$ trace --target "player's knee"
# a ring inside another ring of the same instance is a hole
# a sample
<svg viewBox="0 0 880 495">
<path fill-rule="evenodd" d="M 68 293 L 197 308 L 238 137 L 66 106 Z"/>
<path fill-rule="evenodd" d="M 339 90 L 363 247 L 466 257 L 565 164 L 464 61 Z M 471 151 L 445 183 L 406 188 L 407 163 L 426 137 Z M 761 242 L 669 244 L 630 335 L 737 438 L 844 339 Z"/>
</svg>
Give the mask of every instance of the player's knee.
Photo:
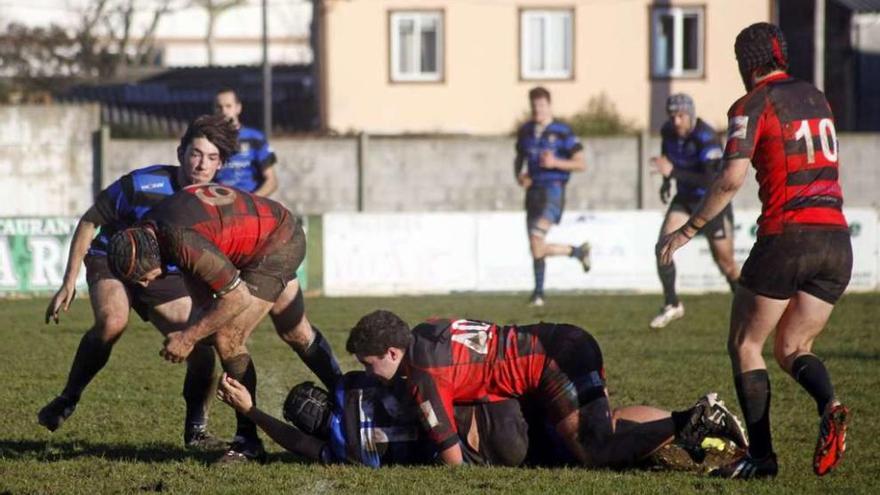
<svg viewBox="0 0 880 495">
<path fill-rule="evenodd" d="M 119 339 L 127 327 L 128 320 L 127 315 L 124 318 L 116 315 L 109 315 L 100 319 L 95 323 L 90 332 L 94 338 L 98 339 L 104 343 L 112 345 Z"/>
</svg>

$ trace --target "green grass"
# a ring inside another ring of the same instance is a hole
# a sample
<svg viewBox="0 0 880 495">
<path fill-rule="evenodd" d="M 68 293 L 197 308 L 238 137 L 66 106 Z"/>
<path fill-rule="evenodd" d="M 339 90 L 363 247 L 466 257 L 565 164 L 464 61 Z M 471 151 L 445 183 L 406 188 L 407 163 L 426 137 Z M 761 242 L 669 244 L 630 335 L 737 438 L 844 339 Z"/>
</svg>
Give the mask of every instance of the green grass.
<svg viewBox="0 0 880 495">
<path fill-rule="evenodd" d="M 188 452 L 181 447 L 183 403 L 180 395 L 184 366 L 165 363 L 158 355 L 162 340 L 156 331 L 135 318 L 115 349 L 110 362 L 87 390 L 74 416 L 54 435 L 37 425 L 34 413 L 61 389 L 78 342 L 92 317 L 86 300 L 78 300 L 59 326 L 42 324 L 45 300 L 1 301 L 3 355 L 0 364 L 0 493 L 139 493 L 157 491 L 177 493 L 443 493 L 459 491 L 649 493 L 707 492 L 712 493 L 878 493 L 880 466 L 880 393 L 880 344 L 878 340 L 880 294 L 863 294 L 844 297 L 814 348 L 830 369 L 838 392 L 854 411 L 847 458 L 836 473 L 818 480 L 809 466 L 817 425 L 813 401 L 771 362 L 773 434 L 782 472 L 772 482 L 729 482 L 687 473 L 571 469 L 403 468 L 376 470 L 345 466 L 323 467 L 300 464 L 269 441 L 270 463 L 218 469 L 209 465 L 213 455 Z M 738 412 L 725 345 L 729 295 L 686 297 L 687 317 L 660 332 L 648 331 L 647 323 L 659 304 L 658 296 L 554 295 L 540 312 L 524 306 L 524 296 L 452 295 L 443 297 L 307 299 L 308 313 L 338 351 L 344 370 L 356 369 L 356 362 L 342 351 L 347 330 L 362 314 L 379 307 L 395 310 L 411 323 L 436 315 L 467 316 L 505 322 L 564 321 L 581 325 L 596 335 L 603 349 L 614 406 L 644 403 L 672 409 L 686 406 L 705 392 L 716 389 Z M 290 385 L 312 377 L 266 322 L 254 332 L 250 346 L 258 369 L 260 406 L 276 414 Z M 229 437 L 235 421 L 228 407 L 216 402 L 210 415 L 213 432 Z"/>
</svg>

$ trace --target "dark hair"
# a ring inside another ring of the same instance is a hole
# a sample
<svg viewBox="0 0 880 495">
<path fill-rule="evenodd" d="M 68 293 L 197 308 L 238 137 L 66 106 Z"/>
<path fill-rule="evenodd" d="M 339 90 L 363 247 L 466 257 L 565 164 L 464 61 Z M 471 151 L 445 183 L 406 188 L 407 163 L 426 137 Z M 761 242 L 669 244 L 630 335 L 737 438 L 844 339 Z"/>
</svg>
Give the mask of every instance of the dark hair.
<svg viewBox="0 0 880 495">
<path fill-rule="evenodd" d="M 212 114 L 206 114 L 195 118 L 189 125 L 180 141 L 179 152 L 181 155 L 187 147 L 197 138 L 205 138 L 218 148 L 221 160 L 224 164 L 230 156 L 237 152 L 238 146 L 238 131 L 232 123 L 232 122 L 222 115 Z"/>
<path fill-rule="evenodd" d="M 155 236 L 146 226 L 128 228 L 118 232 L 111 237 L 107 251 L 107 259 L 110 270 L 118 278 L 124 282 L 131 283 L 137 282 L 149 271 L 162 266 L 159 244 Z"/>
<path fill-rule="evenodd" d="M 551 101 L 551 96 L 549 91 L 543 87 L 539 86 L 532 88 L 529 92 L 529 100 L 532 101 L 539 99 L 546 99 L 548 102 Z"/>
<path fill-rule="evenodd" d="M 363 316 L 351 330 L 346 343 L 346 349 L 349 353 L 367 356 L 382 356 L 392 347 L 406 349 L 412 341 L 411 331 L 407 323 L 395 314 L 386 310 L 378 310 Z"/>
<path fill-rule="evenodd" d="M 758 71 L 758 75 L 763 75 L 776 70 L 788 70 L 788 63 L 787 44 L 781 29 L 776 25 L 764 22 L 760 22 L 751 25 L 741 31 L 737 36 L 735 42 L 735 53 L 741 74 L 744 79 L 750 77 L 753 72 Z"/>
<path fill-rule="evenodd" d="M 228 86 L 224 86 L 217 90 L 215 94 L 215 97 L 221 95 L 219 94 L 229 93 L 233 94 L 234 98 L 237 103 L 241 103 L 238 93 L 234 88 Z"/>
</svg>

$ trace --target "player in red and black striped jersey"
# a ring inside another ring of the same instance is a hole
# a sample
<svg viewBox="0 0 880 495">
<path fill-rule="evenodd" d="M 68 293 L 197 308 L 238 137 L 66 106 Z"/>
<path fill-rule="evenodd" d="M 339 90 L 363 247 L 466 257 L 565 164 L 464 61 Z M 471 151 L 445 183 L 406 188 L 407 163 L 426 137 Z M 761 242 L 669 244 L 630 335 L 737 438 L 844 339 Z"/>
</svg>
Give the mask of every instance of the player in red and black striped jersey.
<svg viewBox="0 0 880 495">
<path fill-rule="evenodd" d="M 346 349 L 355 355 L 369 372 L 387 381 L 404 378 L 421 413 L 423 426 L 439 451 L 439 459 L 448 464 L 462 464 L 463 458 L 454 412 L 456 404 L 495 402 L 513 398 L 538 402 L 568 450 L 585 466 L 629 467 L 676 439 L 693 448 L 698 448 L 706 435 L 721 436 L 745 446 L 745 434 L 734 417 L 712 393 L 704 397 L 691 409 L 672 413 L 644 405 L 611 410 L 605 385 L 604 363 L 599 345 L 589 333 L 572 325 L 547 323 L 519 326 L 502 326 L 483 321 L 439 319 L 420 324 L 410 331 L 408 325 L 391 312 L 379 310 L 364 316 L 351 331 Z"/>
<path fill-rule="evenodd" d="M 664 262 L 671 262 L 673 253 L 728 204 L 744 180 L 750 161 L 755 167 L 762 207 L 757 240 L 743 268 L 732 311 L 728 346 L 734 370 L 736 387 L 748 426 L 750 438 L 750 456 L 718 472 L 727 477 L 773 477 L 778 470 L 771 442 L 769 420 L 770 386 L 761 348 L 775 328 L 774 354 L 778 363 L 815 399 L 820 417 L 820 433 L 814 457 L 814 471 L 821 476 L 830 471 L 840 460 L 844 450 L 848 409 L 837 401 L 827 368 L 811 351 L 814 340 L 822 332 L 834 306 L 851 279 L 852 251 L 846 220 L 842 212 L 843 196 L 838 180 L 839 149 L 832 112 L 823 93 L 809 83 L 792 78 L 785 72 L 788 66 L 785 40 L 777 26 L 760 22 L 743 30 L 736 39 L 735 50 L 738 63 L 748 93 L 734 103 L 729 112 L 729 126 L 723 168 L 704 203 L 682 228 L 666 238 L 663 250 Z"/>
<path fill-rule="evenodd" d="M 271 315 L 276 331 L 327 386 L 331 387 L 341 373 L 328 343 L 305 316 L 302 292 L 296 279 L 296 271 L 305 256 L 305 236 L 299 220 L 277 202 L 218 184 L 188 186 L 154 207 L 139 226 L 121 231 L 111 239 L 108 257 L 111 268 L 121 279 L 146 285 L 161 277 L 165 265 L 176 265 L 188 281 L 194 300 L 213 301 L 208 310 L 199 320 L 182 331 L 169 333 L 161 354 L 169 361 L 180 362 L 186 359 L 196 343 L 210 336 L 227 373 L 244 384 L 253 394 L 256 386 L 256 374 L 245 343 L 248 336 L 267 313 Z M 263 452 L 254 424 L 239 413 L 237 438 L 227 456 L 228 460 L 261 457 Z"/>
</svg>

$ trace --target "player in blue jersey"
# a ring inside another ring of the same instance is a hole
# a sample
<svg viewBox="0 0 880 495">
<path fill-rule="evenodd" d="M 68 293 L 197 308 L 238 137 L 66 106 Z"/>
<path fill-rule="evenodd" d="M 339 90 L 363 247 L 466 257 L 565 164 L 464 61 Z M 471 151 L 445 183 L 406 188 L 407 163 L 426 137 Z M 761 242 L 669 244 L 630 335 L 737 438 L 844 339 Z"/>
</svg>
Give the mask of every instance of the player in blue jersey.
<svg viewBox="0 0 880 495">
<path fill-rule="evenodd" d="M 672 178 L 676 183 L 676 193 L 672 200 L 661 228 L 659 239 L 682 227 L 693 213 L 708 191 L 708 187 L 718 171 L 723 153 L 719 139 L 714 129 L 696 116 L 694 102 L 688 94 L 680 93 L 669 96 L 667 102 L 668 120 L 661 129 L 661 156 L 652 158 L 651 164 L 664 178 L 660 193 L 664 205 L 669 199 Z M 715 262 L 734 292 L 739 273 L 739 269 L 734 260 L 733 235 L 733 208 L 729 205 L 700 231 L 707 239 Z M 674 264 L 663 265 L 659 260 L 659 251 L 655 250 L 658 274 L 662 284 L 665 300 L 660 312 L 651 320 L 649 326 L 656 329 L 663 328 L 671 322 L 684 316 L 684 307 L 677 295 L 675 287 L 676 273 Z"/>
<path fill-rule="evenodd" d="M 590 245 L 586 242 L 578 246 L 545 243 L 545 237 L 550 228 L 561 220 L 564 207 L 565 189 L 571 172 L 584 170 L 586 166 L 582 144 L 567 125 L 553 118 L 550 93 L 543 86 L 530 89 L 531 120 L 520 127 L 517 137 L 514 170 L 518 183 L 526 189 L 525 205 L 527 216 L 527 227 L 533 263 L 535 287 L 530 300 L 532 306 L 544 306 L 544 286 L 545 258 L 549 256 L 569 256 L 580 260 L 585 271 L 590 270 Z"/>
<path fill-rule="evenodd" d="M 242 104 L 236 92 L 230 88 L 223 88 L 215 94 L 215 106 L 216 112 L 228 118 L 238 130 L 238 149 L 217 174 L 216 182 L 233 187 L 262 196 L 268 196 L 277 189 L 278 185 L 274 167 L 277 158 L 272 151 L 264 134 L 258 130 L 242 126 L 239 118 L 242 111 Z"/>
<path fill-rule="evenodd" d="M 421 427 L 419 410 L 408 394 L 403 379 L 385 383 L 363 371 L 345 373 L 329 394 L 308 381 L 292 388 L 283 406 L 283 415 L 290 425 L 254 406 L 251 394 L 240 382 L 224 375 L 218 389 L 218 397 L 239 412 L 248 416 L 279 445 L 305 459 L 326 464 L 345 463 L 376 467 L 398 465 L 434 464 L 438 453 L 430 443 Z M 506 400 L 491 403 L 455 405 L 455 416 L 466 463 L 484 465 L 518 466 L 526 460 L 529 441 L 528 428 L 517 400 Z"/>
<path fill-rule="evenodd" d="M 114 344 L 126 330 L 130 309 L 134 309 L 145 321 L 149 321 L 164 334 L 182 329 L 194 315 L 191 299 L 179 273 L 171 269 L 167 275 L 146 287 L 126 285 L 111 273 L 107 260 L 107 248 L 110 237 L 138 220 L 157 203 L 186 185 L 210 182 L 221 165 L 236 148 L 236 130 L 222 117 L 207 115 L 195 119 L 188 127 L 177 150 L 180 165 L 155 165 L 135 170 L 123 176 L 100 193 L 93 204 L 80 219 L 72 240 L 62 286 L 50 301 L 45 314 L 45 322 L 59 322 L 60 313 L 68 310 L 76 294 L 76 279 L 84 261 L 86 268 L 86 275 L 95 322 L 81 339 L 62 393 L 38 412 L 38 423 L 54 432 L 74 411 L 86 387 L 108 361 Z M 183 393 L 186 403 L 184 442 L 187 446 L 201 448 L 218 448 L 222 443 L 206 431 L 206 406 L 213 386 L 214 352 L 210 346 L 199 345 L 189 358 Z"/>
</svg>

